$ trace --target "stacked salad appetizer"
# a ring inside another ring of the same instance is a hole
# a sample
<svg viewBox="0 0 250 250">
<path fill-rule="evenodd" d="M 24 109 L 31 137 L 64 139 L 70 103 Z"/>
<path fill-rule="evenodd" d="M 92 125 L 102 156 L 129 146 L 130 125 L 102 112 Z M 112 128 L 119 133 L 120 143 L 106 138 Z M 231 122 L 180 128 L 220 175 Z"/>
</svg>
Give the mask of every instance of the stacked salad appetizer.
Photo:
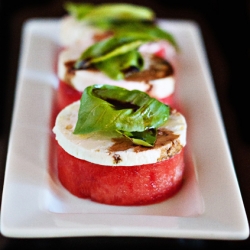
<svg viewBox="0 0 250 250">
<path fill-rule="evenodd" d="M 186 143 L 186 133 L 187 125 L 184 116 L 180 113 L 145 93 L 137 90 L 128 90 L 120 87 L 108 85 L 94 85 L 86 88 L 80 100 L 69 105 L 61 111 L 57 117 L 53 130 L 58 144 L 58 176 L 63 186 L 73 194 L 82 198 L 88 198 L 101 203 L 116 205 L 143 205 L 157 202 L 170 197 L 178 191 L 182 183 L 184 171 L 184 150 Z"/>
<path fill-rule="evenodd" d="M 173 36 L 156 25 L 154 13 L 150 9 L 139 6 L 124 4 L 106 4 L 95 6 L 88 4 L 78 4 L 68 3 L 66 6 L 70 14 L 63 18 L 62 33 L 63 48 L 59 56 L 58 67 L 58 75 L 60 82 L 58 90 L 58 102 L 60 110 L 53 127 L 57 148 L 57 163 L 58 177 L 63 186 L 75 196 L 110 205 L 144 205 L 162 201 L 174 195 L 181 187 L 185 170 L 184 151 L 186 144 L 187 123 L 185 118 L 174 106 L 173 98 L 175 81 L 175 68 L 168 58 L 168 54 L 171 49 L 176 52 L 178 48 Z M 67 36 L 64 34 L 66 26 L 72 25 Z"/>
</svg>

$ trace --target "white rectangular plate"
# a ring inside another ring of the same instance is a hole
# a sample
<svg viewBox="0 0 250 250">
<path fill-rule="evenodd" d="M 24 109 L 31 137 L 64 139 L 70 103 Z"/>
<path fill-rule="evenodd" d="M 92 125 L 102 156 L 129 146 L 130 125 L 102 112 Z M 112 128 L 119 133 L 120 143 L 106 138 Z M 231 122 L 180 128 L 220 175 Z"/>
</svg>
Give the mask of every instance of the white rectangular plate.
<svg viewBox="0 0 250 250">
<path fill-rule="evenodd" d="M 187 146 L 188 150 L 187 165 L 184 184 L 179 193 L 170 199 L 157 204 L 144 206 L 122 207 L 105 205 L 72 196 L 61 186 L 53 172 L 53 155 L 52 125 L 51 120 L 54 98 L 58 82 L 55 72 L 57 54 L 60 48 L 59 39 L 60 19 L 33 19 L 27 21 L 23 28 L 22 44 L 13 116 L 8 151 L 1 209 L 1 233 L 8 237 L 26 238 L 41 237 L 100 236 L 136 236 L 205 239 L 246 239 L 249 234 L 249 227 L 224 129 L 200 31 L 195 22 L 182 20 L 159 20 L 159 24 L 174 35 L 181 48 L 179 59 L 177 93 L 177 97 L 188 124 Z"/>
</svg>

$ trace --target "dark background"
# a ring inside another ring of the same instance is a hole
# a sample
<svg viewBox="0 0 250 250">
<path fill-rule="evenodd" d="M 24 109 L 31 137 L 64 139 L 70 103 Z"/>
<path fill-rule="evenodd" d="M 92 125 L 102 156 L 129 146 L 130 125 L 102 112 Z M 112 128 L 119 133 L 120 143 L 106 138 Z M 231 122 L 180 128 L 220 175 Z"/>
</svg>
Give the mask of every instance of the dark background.
<svg viewBox="0 0 250 250">
<path fill-rule="evenodd" d="M 249 124 L 250 106 L 249 102 L 250 98 L 249 92 L 250 76 L 249 78 L 250 66 L 249 61 L 250 1 L 246 0 L 230 1 L 218 1 L 214 0 L 192 1 L 182 0 L 162 1 L 158 0 L 150 1 L 135 1 L 124 2 L 148 6 L 153 9 L 159 18 L 191 19 L 195 21 L 200 25 L 216 90 L 227 135 L 246 211 L 249 219 L 250 213 L 250 131 Z M 14 97 L 20 47 L 21 29 L 24 21 L 30 18 L 40 17 L 61 17 L 65 12 L 62 6 L 64 1 L 58 0 L 25 0 L 12 2 L 11 0 L 0 0 L 0 39 L 1 43 L 0 72 L 0 171 L 0 193 L 1 193 L 4 176 L 7 149 Z M 44 249 L 50 247 L 56 249 L 67 249 L 71 247 L 75 249 L 99 249 L 104 247 L 108 249 L 145 247 L 157 249 L 210 249 L 214 247 L 226 249 L 246 249 L 250 247 L 250 239 L 237 241 L 172 239 L 132 237 L 90 237 L 43 239 L 11 239 L 0 235 L 0 249 Z M 85 1 L 90 3 L 117 2 L 123 1 Z"/>
</svg>

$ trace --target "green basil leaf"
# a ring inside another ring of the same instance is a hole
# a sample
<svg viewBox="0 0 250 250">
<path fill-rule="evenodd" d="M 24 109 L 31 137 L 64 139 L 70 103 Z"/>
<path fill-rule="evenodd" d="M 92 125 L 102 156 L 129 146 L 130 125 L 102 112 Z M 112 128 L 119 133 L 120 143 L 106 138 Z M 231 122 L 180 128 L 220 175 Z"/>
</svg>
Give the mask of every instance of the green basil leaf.
<svg viewBox="0 0 250 250">
<path fill-rule="evenodd" d="M 137 48 L 141 45 L 143 44 L 143 42 L 138 40 L 139 41 L 135 41 L 122 45 L 119 47 L 102 56 L 95 58 L 91 59 L 90 62 L 91 63 L 93 64 L 110 59 L 110 58 L 118 56 L 123 54 L 128 53 L 133 50 Z"/>
<path fill-rule="evenodd" d="M 139 22 L 135 22 L 137 23 L 126 23 L 115 25 L 113 25 L 112 29 L 117 36 L 133 36 L 134 33 L 137 37 L 139 34 L 143 34 L 148 37 L 148 39 L 154 40 L 158 40 L 162 39 L 167 41 L 178 50 L 179 48 L 177 42 L 174 37 L 171 33 L 160 28 L 156 25 L 154 24 Z"/>
<path fill-rule="evenodd" d="M 136 50 L 132 50 L 124 54 L 113 57 L 105 61 L 100 62 L 95 65 L 97 69 L 103 72 L 107 75 L 112 79 L 119 80 L 121 80 L 125 78 L 125 72 L 126 72 L 133 67 L 133 69 L 137 69 L 139 72 L 143 67 L 143 59 L 140 53 Z"/>
<path fill-rule="evenodd" d="M 137 69 L 139 72 L 143 67 L 143 59 L 141 55 L 137 49 L 141 45 L 146 41 L 153 40 L 148 35 L 144 34 L 135 34 L 132 36 L 115 36 L 104 40 L 94 44 L 84 51 L 80 57 L 76 62 L 74 66 L 75 69 L 86 69 L 89 67 L 93 66 L 103 72 L 111 78 L 116 80 L 120 80 L 125 78 L 124 72 L 132 67 Z"/>
<path fill-rule="evenodd" d="M 144 92 L 136 90 L 130 91 L 120 87 L 108 85 L 93 85 L 86 88 L 83 93 L 81 99 L 77 122 L 73 134 L 86 134 L 96 132 L 111 132 L 116 131 L 131 139 L 134 143 L 145 146 L 148 145 L 152 146 L 157 136 L 152 132 L 165 123 L 169 116 L 170 109 L 169 106 L 162 103 L 154 98 L 152 98 Z"/>
<path fill-rule="evenodd" d="M 78 20 L 83 20 L 88 13 L 95 8 L 93 4 L 87 4 L 77 3 L 69 2 L 65 2 L 63 6 L 66 11 L 72 16 L 76 18 Z"/>
<path fill-rule="evenodd" d="M 84 20 L 95 23 L 96 22 L 102 22 L 116 20 L 128 20 L 132 21 L 143 20 L 154 20 L 155 16 L 154 12 L 149 8 L 142 6 L 135 5 L 131 4 L 113 3 L 103 4 L 97 5 L 77 3 L 68 2 L 64 5 L 66 10 L 71 14 L 75 16 L 79 20 Z"/>
<path fill-rule="evenodd" d="M 84 51 L 76 62 L 74 66 L 75 69 L 83 69 L 88 67 L 96 63 L 98 63 L 119 55 L 124 54 L 132 50 L 136 49 L 146 41 L 148 41 L 152 39 L 147 36 L 143 35 L 143 36 L 139 35 L 137 36 L 115 36 L 101 41 L 94 44 Z"/>
<path fill-rule="evenodd" d="M 154 143 L 155 144 L 157 133 L 156 135 L 157 130 L 155 129 L 148 129 L 148 130 L 141 132 L 129 132 L 131 133 L 124 131 L 119 131 L 122 135 L 131 140 L 134 144 L 139 145 L 141 145 L 147 147 L 153 147 Z"/>
</svg>

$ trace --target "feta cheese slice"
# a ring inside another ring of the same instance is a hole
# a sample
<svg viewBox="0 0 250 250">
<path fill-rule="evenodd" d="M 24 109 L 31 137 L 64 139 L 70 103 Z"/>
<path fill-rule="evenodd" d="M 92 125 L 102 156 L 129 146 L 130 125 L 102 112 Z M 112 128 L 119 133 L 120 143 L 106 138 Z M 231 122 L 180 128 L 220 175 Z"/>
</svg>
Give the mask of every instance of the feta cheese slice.
<svg viewBox="0 0 250 250">
<path fill-rule="evenodd" d="M 187 125 L 185 117 L 179 112 L 173 109 L 168 120 L 162 127 L 158 129 L 158 135 L 156 143 L 153 148 L 148 148 L 132 144 L 129 139 L 119 138 L 112 138 L 102 135 L 75 135 L 73 133 L 77 120 L 80 101 L 77 101 L 66 107 L 58 114 L 53 131 L 58 144 L 69 154 L 79 159 L 81 159 L 101 165 L 114 166 L 130 166 L 155 163 L 168 158 L 180 152 L 182 148 L 186 146 L 186 135 Z"/>
</svg>

